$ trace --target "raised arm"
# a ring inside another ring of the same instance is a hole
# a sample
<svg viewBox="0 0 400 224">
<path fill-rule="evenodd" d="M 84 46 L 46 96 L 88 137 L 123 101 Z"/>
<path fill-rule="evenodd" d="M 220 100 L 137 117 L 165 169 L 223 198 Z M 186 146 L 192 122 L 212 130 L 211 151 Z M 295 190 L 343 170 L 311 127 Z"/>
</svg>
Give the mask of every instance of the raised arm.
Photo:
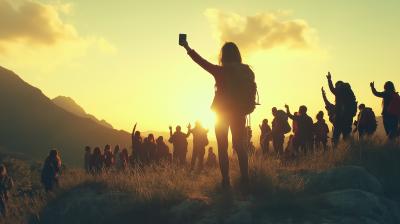
<svg viewBox="0 0 400 224">
<path fill-rule="evenodd" d="M 172 137 L 172 126 L 170 124 L 169 128 L 170 132 L 170 137 Z"/>
<path fill-rule="evenodd" d="M 191 132 L 191 124 L 189 123 L 187 127 L 188 129 L 188 133 L 187 131 L 186 138 L 188 138 L 190 136 Z"/>
<path fill-rule="evenodd" d="M 387 97 L 387 95 L 391 94 L 387 92 L 377 92 L 374 86 L 374 82 L 371 82 L 370 85 L 372 92 L 375 96 L 382 98 Z"/>
<path fill-rule="evenodd" d="M 290 113 L 289 107 L 286 103 L 285 105 L 286 111 L 288 117 L 292 119 L 292 120 L 295 119 L 295 116 Z"/>
<path fill-rule="evenodd" d="M 220 66 L 212 64 L 203 58 L 197 53 L 192 49 L 189 47 L 187 41 L 181 41 L 179 44 L 186 49 L 188 54 L 192 59 L 194 61 L 199 65 L 205 70 L 213 75 L 218 74 L 218 70 L 222 69 Z"/>
<path fill-rule="evenodd" d="M 330 72 L 328 72 L 327 79 L 328 79 L 328 83 L 330 91 L 336 96 L 338 93 L 338 92 L 333 85 L 331 78 L 331 76 Z"/>
</svg>

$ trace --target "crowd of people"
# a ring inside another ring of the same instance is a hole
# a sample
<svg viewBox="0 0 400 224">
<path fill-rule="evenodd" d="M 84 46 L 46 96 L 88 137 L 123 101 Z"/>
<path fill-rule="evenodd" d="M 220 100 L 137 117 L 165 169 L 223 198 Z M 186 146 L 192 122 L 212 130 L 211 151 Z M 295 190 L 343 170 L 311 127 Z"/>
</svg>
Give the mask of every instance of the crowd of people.
<svg viewBox="0 0 400 224">
<path fill-rule="evenodd" d="M 248 146 L 251 140 L 251 129 L 246 124 L 246 116 L 254 111 L 258 101 L 256 101 L 257 89 L 254 73 L 248 65 L 243 64 L 240 52 L 235 43 L 227 42 L 222 46 L 218 65 L 211 64 L 190 48 L 187 41 L 183 40 L 178 43 L 186 50 L 191 59 L 215 78 L 215 96 L 210 109 L 216 114 L 215 133 L 218 146 L 218 156 L 222 179 L 221 187 L 226 189 L 230 187 L 228 148 L 228 131 L 231 130 L 233 147 L 238 159 L 241 175 L 240 182 L 243 186 L 247 186 L 249 182 L 248 171 Z M 131 156 L 127 155 L 129 150 L 125 148 L 120 151 L 120 146 L 116 145 L 112 153 L 110 145 L 106 145 L 103 153 L 100 147 L 95 147 L 92 154 L 91 147 L 85 147 L 84 168 L 87 173 L 96 173 L 111 167 L 122 172 L 127 166 L 134 167 L 142 167 L 152 163 L 169 162 L 173 161 L 185 167 L 188 143 L 187 138 L 193 133 L 193 152 L 191 162 L 191 169 L 195 169 L 196 161 L 198 159 L 198 169 L 203 169 L 206 147 L 209 143 L 207 135 L 209 130 L 204 128 L 200 122 L 196 121 L 193 130 L 189 122 L 187 133 L 182 132 L 181 126 L 177 126 L 173 134 L 171 125 L 169 142 L 174 145 L 172 155 L 162 136 L 156 139 L 152 133 L 143 139 L 135 124 L 132 133 Z M 280 158 L 286 158 L 287 154 L 307 156 L 308 152 L 313 153 L 314 148 L 323 150 L 327 149 L 329 128 L 324 118 L 324 112 L 320 110 L 316 116 L 316 122 L 308 115 L 306 106 L 300 106 L 298 112 L 291 113 L 288 105 L 285 105 L 286 111 L 272 108 L 273 119 L 270 126 L 265 118 L 260 126 L 261 132 L 260 142 L 262 154 L 267 155 L 270 150 L 270 142 L 272 142 L 273 149 Z M 352 132 L 358 132 L 360 139 L 365 135 L 371 135 L 376 131 L 377 125 L 375 114 L 372 109 L 364 104 L 359 105 L 349 83 L 338 81 L 333 86 L 332 75 L 328 72 L 327 78 L 330 91 L 335 97 L 335 103 L 330 103 L 323 88 L 321 89 L 326 111 L 332 126 L 332 146 L 336 145 L 341 137 L 345 141 Z M 372 94 L 383 99 L 382 108 L 383 125 L 389 140 L 397 139 L 399 132 L 400 97 L 391 81 L 385 83 L 383 92 L 379 92 L 375 89 L 374 82 L 370 83 Z M 58 173 L 61 168 L 61 162 L 57 150 L 53 149 L 46 158 L 41 178 L 46 191 L 51 191 L 58 183 Z M 5 167 L 0 165 L 0 205 L 2 212 L 6 214 L 6 202 L 8 198 L 8 190 L 13 187 L 12 179 L 7 176 Z M 210 146 L 206 165 L 212 167 L 217 166 L 217 157 Z M 284 151 L 285 134 L 293 132 L 289 139 L 287 146 Z M 352 121 L 357 114 L 357 120 Z M 289 119 L 293 121 L 289 126 Z"/>
</svg>

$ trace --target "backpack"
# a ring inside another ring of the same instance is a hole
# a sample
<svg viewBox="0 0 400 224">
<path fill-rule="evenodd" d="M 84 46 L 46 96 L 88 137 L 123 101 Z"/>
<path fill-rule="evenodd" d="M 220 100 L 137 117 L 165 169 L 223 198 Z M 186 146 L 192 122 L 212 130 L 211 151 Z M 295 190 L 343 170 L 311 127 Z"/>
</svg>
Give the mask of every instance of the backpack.
<svg viewBox="0 0 400 224">
<path fill-rule="evenodd" d="M 395 93 L 389 92 L 393 95 L 392 96 L 389 106 L 388 105 L 387 110 L 389 114 L 397 116 L 400 115 L 400 97 L 398 93 L 397 92 Z"/>
<path fill-rule="evenodd" d="M 255 107 L 258 103 L 256 103 L 257 87 L 254 74 L 248 65 L 241 64 L 237 63 L 231 63 L 227 68 L 228 73 L 227 78 L 227 86 L 228 104 L 230 109 L 236 111 L 240 111 L 247 115 L 254 111 Z"/>
<path fill-rule="evenodd" d="M 358 102 L 357 102 L 354 94 L 349 83 L 341 83 L 339 87 L 339 91 L 340 91 L 343 102 L 343 104 L 341 110 L 341 115 L 350 116 L 348 117 L 353 117 L 357 115 L 358 106 Z"/>
<path fill-rule="evenodd" d="M 277 116 L 281 118 L 283 126 L 282 128 L 283 134 L 286 134 L 290 132 L 291 130 L 291 128 L 288 121 L 288 117 L 286 113 L 282 110 L 278 110 L 277 112 Z"/>
<path fill-rule="evenodd" d="M 375 114 L 372 109 L 373 108 L 365 108 L 365 111 L 359 122 L 364 124 L 368 126 L 376 126 L 376 118 Z"/>
<path fill-rule="evenodd" d="M 315 135 L 317 139 L 324 138 L 324 139 L 327 138 L 328 132 L 329 134 L 329 129 L 326 123 L 324 122 L 325 123 L 320 122 L 316 122 L 314 125 L 315 133 Z"/>
</svg>

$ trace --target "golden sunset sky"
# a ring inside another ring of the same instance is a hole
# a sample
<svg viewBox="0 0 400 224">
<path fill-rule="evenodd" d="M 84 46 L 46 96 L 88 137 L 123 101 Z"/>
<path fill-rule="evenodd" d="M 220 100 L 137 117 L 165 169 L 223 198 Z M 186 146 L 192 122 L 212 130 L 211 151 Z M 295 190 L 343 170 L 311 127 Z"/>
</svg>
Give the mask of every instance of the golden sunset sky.
<svg viewBox="0 0 400 224">
<path fill-rule="evenodd" d="M 190 59 L 185 50 L 178 45 L 178 33 L 187 33 L 189 46 L 211 62 L 215 63 L 221 46 L 225 41 L 234 41 L 242 52 L 244 63 L 251 65 L 255 73 L 261 104 L 252 115 L 253 136 L 258 136 L 258 126 L 265 117 L 272 121 L 271 108 L 275 106 L 283 110 L 286 102 L 294 113 L 300 105 L 307 105 L 310 116 L 314 118 L 319 109 L 325 111 L 320 89 L 324 86 L 333 104 L 335 98 L 328 90 L 326 75 L 330 70 L 334 82 L 340 80 L 350 83 L 359 103 L 364 103 L 379 115 L 381 111 L 381 100 L 373 96 L 368 83 L 374 80 L 378 91 L 382 91 L 384 82 L 391 80 L 400 89 L 399 61 L 400 43 L 400 1 L 289 1 L 247 0 L 217 1 L 213 0 L 191 1 L 107 1 L 82 0 L 68 1 L 0 0 L 0 66 L 12 70 L 28 83 L 38 88 L 51 99 L 59 95 L 71 97 L 89 113 L 112 124 L 114 128 L 130 131 L 137 121 L 139 130 L 168 131 L 168 125 L 186 125 L 189 121 L 193 124 L 197 119 L 203 121 L 204 126 L 210 128 L 210 137 L 214 138 L 213 115 L 209 108 L 214 94 L 214 78 Z"/>
</svg>

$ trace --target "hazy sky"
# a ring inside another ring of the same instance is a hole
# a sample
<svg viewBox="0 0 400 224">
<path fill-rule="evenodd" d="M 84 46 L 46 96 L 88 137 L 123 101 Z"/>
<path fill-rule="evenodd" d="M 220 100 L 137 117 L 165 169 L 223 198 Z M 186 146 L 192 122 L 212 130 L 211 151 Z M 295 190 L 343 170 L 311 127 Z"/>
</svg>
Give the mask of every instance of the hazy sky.
<svg viewBox="0 0 400 224">
<path fill-rule="evenodd" d="M 0 0 L 0 65 L 12 70 L 28 83 L 41 89 L 46 96 L 53 98 L 60 95 L 71 97 L 89 113 L 112 124 L 115 128 L 130 131 L 137 121 L 139 130 L 168 131 L 168 125 L 185 125 L 198 119 L 203 121 L 205 127 L 209 127 L 213 136 L 213 113 L 209 110 L 214 94 L 214 78 L 189 59 L 183 48 L 178 45 L 178 33 L 187 33 L 190 47 L 196 50 L 200 55 L 214 63 L 222 42 L 235 41 L 241 50 L 244 62 L 252 66 L 256 76 L 261 104 L 252 115 L 252 128 L 258 132 L 258 124 L 265 118 L 272 120 L 271 109 L 274 105 L 282 110 L 286 102 L 294 113 L 300 105 L 306 105 L 313 119 L 319 110 L 325 110 L 320 90 L 323 85 L 328 90 L 325 74 L 330 70 L 334 82 L 341 80 L 350 83 L 359 103 L 364 103 L 380 114 L 381 100 L 372 96 L 368 82 L 375 81 L 378 90 L 382 90 L 384 82 L 390 80 L 400 89 L 398 65 L 400 48 L 400 18 L 397 11 L 400 7 L 400 1 L 265 1 L 217 1 L 213 0 L 193 1 L 99 1 L 89 0 L 63 1 L 26 1 Z M 328 92 L 328 98 L 333 102 L 334 96 Z"/>
</svg>

